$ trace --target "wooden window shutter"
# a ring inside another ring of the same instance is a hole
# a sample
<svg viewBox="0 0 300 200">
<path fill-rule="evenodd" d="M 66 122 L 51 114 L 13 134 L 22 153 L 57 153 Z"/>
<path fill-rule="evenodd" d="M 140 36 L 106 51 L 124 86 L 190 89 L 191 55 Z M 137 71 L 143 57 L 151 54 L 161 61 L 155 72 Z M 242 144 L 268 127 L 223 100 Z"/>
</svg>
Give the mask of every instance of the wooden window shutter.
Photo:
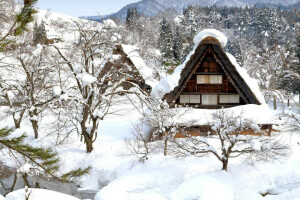
<svg viewBox="0 0 300 200">
<path fill-rule="evenodd" d="M 222 75 L 211 75 L 210 78 L 210 84 L 222 84 Z"/>
<path fill-rule="evenodd" d="M 197 78 L 197 84 L 209 84 L 209 75 L 198 75 Z"/>
<path fill-rule="evenodd" d="M 218 95 L 202 95 L 202 105 L 218 105 Z"/>
<path fill-rule="evenodd" d="M 180 103 L 184 104 L 189 103 L 190 103 L 190 100 L 189 95 L 180 95 Z"/>
<path fill-rule="evenodd" d="M 222 84 L 222 75 L 198 75 L 197 78 L 197 84 Z"/>
<path fill-rule="evenodd" d="M 200 102 L 200 95 L 190 95 L 190 103 L 199 104 L 200 104 L 201 100 Z"/>
<path fill-rule="evenodd" d="M 239 95 L 220 95 L 220 103 L 240 103 L 240 99 Z"/>
</svg>

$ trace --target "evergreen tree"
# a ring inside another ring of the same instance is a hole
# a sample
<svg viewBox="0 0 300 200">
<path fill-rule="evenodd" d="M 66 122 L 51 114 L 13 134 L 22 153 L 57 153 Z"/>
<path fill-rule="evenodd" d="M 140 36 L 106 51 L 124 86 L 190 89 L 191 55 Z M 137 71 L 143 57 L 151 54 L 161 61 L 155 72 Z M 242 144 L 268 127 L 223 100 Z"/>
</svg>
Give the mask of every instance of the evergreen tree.
<svg viewBox="0 0 300 200">
<path fill-rule="evenodd" d="M 300 36 L 297 36 L 297 45 L 295 49 L 295 57 L 297 58 L 297 62 L 295 64 L 291 64 L 289 68 L 284 70 L 280 78 L 279 88 L 284 89 L 289 93 L 299 94 L 299 103 L 300 101 Z"/>
<path fill-rule="evenodd" d="M 171 26 L 167 21 L 164 17 L 161 23 L 160 34 L 159 43 L 159 47 L 161 51 L 163 60 L 163 63 L 168 64 L 172 63 L 174 59 L 173 52 L 173 42 Z"/>
<path fill-rule="evenodd" d="M 177 61 L 181 61 L 182 59 L 182 50 L 183 46 L 182 48 L 182 38 L 181 36 L 179 27 L 177 26 L 175 30 L 175 32 L 173 40 L 173 47 L 174 59 Z"/>
<path fill-rule="evenodd" d="M 47 44 L 47 36 L 45 27 L 45 23 L 43 20 L 39 26 L 38 26 L 36 22 L 34 26 L 33 36 L 33 40 L 34 44 L 39 44 L 37 43 L 43 44 Z"/>
<path fill-rule="evenodd" d="M 24 5 L 20 13 L 16 15 L 15 19 L 11 26 L 11 27 L 7 33 L 4 35 L 2 37 L 0 33 L 0 52 L 4 50 L 5 47 L 9 44 L 13 42 L 13 40 L 8 38 L 11 35 L 17 36 L 21 35 L 24 31 L 27 31 L 27 25 L 34 20 L 32 16 L 34 14 L 37 12 L 34 8 L 34 6 L 37 2 L 37 0 L 24 0 Z"/>
<path fill-rule="evenodd" d="M 12 137 L 12 129 L 0 129 L 0 148 L 3 153 L 5 149 L 8 149 L 10 154 L 20 162 L 19 158 L 20 160 L 22 157 L 24 161 L 32 165 L 32 170 L 40 175 L 40 171 L 46 175 L 49 175 L 53 177 L 57 178 L 62 181 L 68 181 L 73 178 L 81 176 L 89 172 L 90 166 L 84 169 L 78 168 L 80 169 L 73 170 L 59 177 L 55 174 L 58 172 L 60 165 L 60 161 L 57 154 L 52 149 L 48 148 L 49 149 L 33 147 L 27 144 L 23 141 L 26 139 L 26 135 L 24 134 L 18 137 Z"/>
<path fill-rule="evenodd" d="M 136 27 L 137 25 L 138 19 L 139 17 L 137 9 L 138 8 L 132 7 L 127 10 L 126 24 L 126 28 L 128 29 L 132 29 Z"/>
<path fill-rule="evenodd" d="M 195 18 L 195 14 L 193 10 L 190 10 L 188 13 L 188 21 L 189 27 L 188 25 L 190 36 L 190 37 L 194 37 L 194 36 L 197 32 L 197 24 Z"/>
</svg>

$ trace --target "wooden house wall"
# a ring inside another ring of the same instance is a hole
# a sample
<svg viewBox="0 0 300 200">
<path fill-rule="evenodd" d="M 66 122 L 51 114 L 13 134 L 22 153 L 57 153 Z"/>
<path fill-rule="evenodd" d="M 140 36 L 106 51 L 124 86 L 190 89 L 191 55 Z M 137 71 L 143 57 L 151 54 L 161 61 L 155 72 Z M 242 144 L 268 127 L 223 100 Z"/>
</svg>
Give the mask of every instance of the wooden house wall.
<svg viewBox="0 0 300 200">
<path fill-rule="evenodd" d="M 223 70 L 219 63 L 216 62 L 215 56 L 213 50 L 210 48 L 208 48 L 205 58 L 197 63 L 198 68 L 191 78 L 187 83 L 181 94 L 184 95 L 198 95 L 213 94 L 222 95 L 231 94 L 235 95 L 239 93 L 230 81 Z M 222 75 L 222 84 L 197 84 L 197 75 Z M 238 105 L 243 105 L 245 104 L 244 100 L 240 97 L 240 103 L 238 104 L 227 103 L 219 104 L 220 99 L 218 96 L 218 105 L 201 105 L 201 103 L 198 105 L 193 104 L 189 104 L 189 106 L 193 106 L 201 108 L 211 108 L 213 109 L 223 107 L 230 107 Z M 180 104 L 180 96 L 176 101 L 177 104 Z"/>
</svg>

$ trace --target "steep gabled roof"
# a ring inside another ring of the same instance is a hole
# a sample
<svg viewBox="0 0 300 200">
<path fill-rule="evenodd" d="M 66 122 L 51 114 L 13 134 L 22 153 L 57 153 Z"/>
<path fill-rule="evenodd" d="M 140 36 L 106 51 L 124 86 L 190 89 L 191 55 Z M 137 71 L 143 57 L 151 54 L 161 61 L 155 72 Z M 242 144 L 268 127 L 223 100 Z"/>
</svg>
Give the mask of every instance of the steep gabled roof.
<svg viewBox="0 0 300 200">
<path fill-rule="evenodd" d="M 151 86 L 152 88 L 156 83 L 157 81 L 153 78 L 154 74 L 154 70 L 147 66 L 146 64 L 137 51 L 137 47 L 132 45 L 127 45 L 121 44 L 123 45 L 116 45 L 116 49 L 115 54 L 118 55 L 122 55 L 120 56 L 124 59 L 128 59 L 131 64 L 131 66 L 135 68 L 144 80 L 146 84 Z"/>
<path fill-rule="evenodd" d="M 201 63 L 205 56 L 209 47 L 215 54 L 215 59 L 220 65 L 232 84 L 236 89 L 240 96 L 242 97 L 246 104 L 260 104 L 256 97 L 241 75 L 239 73 L 234 65 L 233 65 L 228 57 L 221 47 L 220 42 L 212 37 L 208 37 L 201 42 L 195 51 L 195 53 L 191 56 L 189 60 L 186 64 L 181 73 L 181 76 L 177 87 L 174 88 L 174 90 L 164 96 L 164 99 L 169 103 L 171 103 L 177 99 L 184 88 L 195 72 L 199 67 L 198 63 Z"/>
</svg>

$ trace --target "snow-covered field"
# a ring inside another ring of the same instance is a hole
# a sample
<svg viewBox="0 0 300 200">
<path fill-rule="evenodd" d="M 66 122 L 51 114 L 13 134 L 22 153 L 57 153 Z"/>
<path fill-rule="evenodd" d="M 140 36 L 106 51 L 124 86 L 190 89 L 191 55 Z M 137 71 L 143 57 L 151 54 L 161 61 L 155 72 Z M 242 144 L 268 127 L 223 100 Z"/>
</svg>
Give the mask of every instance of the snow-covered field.
<svg viewBox="0 0 300 200">
<path fill-rule="evenodd" d="M 253 166 L 245 165 L 241 159 L 231 159 L 229 165 L 229 171 L 225 172 L 221 170 L 221 163 L 213 157 L 195 158 L 197 157 L 175 158 L 170 156 L 164 157 L 162 152 L 158 152 L 151 155 L 148 160 L 143 163 L 138 162 L 135 157 L 121 155 L 127 152 L 126 146 L 123 139 L 131 136 L 133 122 L 138 120 L 139 114 L 133 109 L 126 115 L 108 118 L 102 122 L 99 127 L 100 135 L 95 143 L 95 148 L 93 152 L 89 154 L 85 153 L 85 148 L 84 144 L 80 142 L 78 137 L 74 134 L 65 145 L 56 147 L 63 163 L 61 170 L 62 173 L 71 169 L 82 167 L 92 166 L 91 172 L 78 180 L 77 183 L 81 186 L 83 190 L 99 190 L 94 200 L 130 200 L 139 199 L 189 200 L 196 199 L 211 200 L 221 198 L 227 200 L 231 200 L 235 199 L 240 200 L 257 200 L 261 199 L 294 200 L 300 198 L 300 145 L 296 144 L 300 141 L 300 133 L 294 133 L 285 132 L 273 134 L 280 134 L 284 139 L 290 143 L 292 150 L 291 156 L 282 160 L 266 163 L 257 163 Z M 15 131 L 16 136 L 24 131 L 29 135 L 28 142 L 35 146 L 53 146 L 56 137 L 52 136 L 42 139 L 34 140 L 30 128 L 29 122 L 24 121 L 23 128 Z M 12 124 L 11 119 L 2 119 L 2 126 Z M 13 165 L 10 159 L 1 157 L 7 164 Z M 46 122 L 45 121 L 42 128 L 46 129 Z M 266 197 L 262 197 L 262 194 L 270 194 Z"/>
</svg>

